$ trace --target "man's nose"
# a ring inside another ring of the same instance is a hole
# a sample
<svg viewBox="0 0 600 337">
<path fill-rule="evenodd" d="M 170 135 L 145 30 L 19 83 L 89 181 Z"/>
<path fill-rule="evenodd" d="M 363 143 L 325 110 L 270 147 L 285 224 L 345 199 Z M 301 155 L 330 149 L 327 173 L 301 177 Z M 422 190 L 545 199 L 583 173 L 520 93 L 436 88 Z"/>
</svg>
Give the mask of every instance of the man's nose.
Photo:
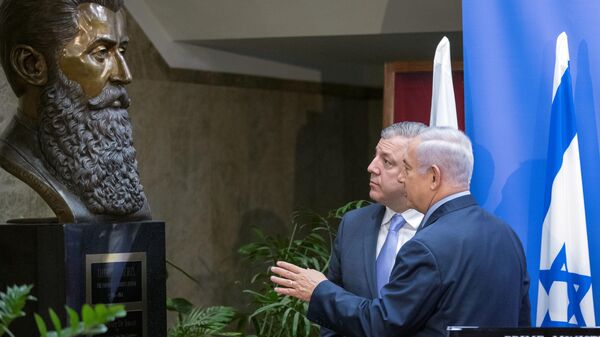
<svg viewBox="0 0 600 337">
<path fill-rule="evenodd" d="M 367 169 L 368 172 L 372 174 L 378 174 L 380 173 L 379 169 L 376 164 L 376 158 L 374 158 L 369 165 Z"/>
<path fill-rule="evenodd" d="M 123 55 L 117 52 L 115 57 L 113 66 L 111 70 L 111 74 L 110 78 L 111 82 L 122 84 L 129 84 L 132 80 L 132 76 L 127 64 L 125 60 Z"/>
<path fill-rule="evenodd" d="M 405 171 L 406 170 L 402 169 L 399 174 L 397 178 L 397 181 L 400 183 L 404 183 L 405 181 Z"/>
</svg>

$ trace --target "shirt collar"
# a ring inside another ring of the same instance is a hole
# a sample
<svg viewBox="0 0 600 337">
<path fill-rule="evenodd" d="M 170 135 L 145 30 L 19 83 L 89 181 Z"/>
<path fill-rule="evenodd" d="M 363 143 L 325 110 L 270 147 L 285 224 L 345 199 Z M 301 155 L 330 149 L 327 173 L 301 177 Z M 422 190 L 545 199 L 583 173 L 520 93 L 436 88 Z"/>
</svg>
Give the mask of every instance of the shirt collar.
<svg viewBox="0 0 600 337">
<path fill-rule="evenodd" d="M 408 225 L 411 229 L 416 230 L 419 226 L 422 220 L 423 216 L 421 213 L 413 209 L 409 209 L 401 213 L 402 217 L 404 218 Z M 398 213 L 386 206 L 386 210 L 381 224 L 383 226 L 389 226 L 389 223 L 393 215 Z"/>
<path fill-rule="evenodd" d="M 449 195 L 441 199 L 434 204 L 426 211 L 425 215 L 422 220 L 423 225 L 435 211 L 436 210 L 445 203 L 452 200 L 466 195 L 470 195 L 470 191 L 466 191 L 460 192 Z"/>
</svg>

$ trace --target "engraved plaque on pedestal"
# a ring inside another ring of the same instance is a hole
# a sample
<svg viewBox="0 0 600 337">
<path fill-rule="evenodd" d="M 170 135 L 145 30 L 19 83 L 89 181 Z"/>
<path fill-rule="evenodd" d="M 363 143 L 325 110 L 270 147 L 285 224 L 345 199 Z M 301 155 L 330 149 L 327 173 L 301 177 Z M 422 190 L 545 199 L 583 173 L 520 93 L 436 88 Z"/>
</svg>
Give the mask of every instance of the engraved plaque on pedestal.
<svg viewBox="0 0 600 337">
<path fill-rule="evenodd" d="M 147 293 L 146 252 L 133 252 L 128 253 L 91 254 L 86 255 L 86 303 L 93 304 L 103 303 L 124 304 L 128 316 L 116 320 L 108 326 L 108 332 L 102 335 L 107 337 L 118 336 L 133 336 L 148 337 L 144 327 L 147 326 L 147 304 L 146 299 Z"/>
</svg>

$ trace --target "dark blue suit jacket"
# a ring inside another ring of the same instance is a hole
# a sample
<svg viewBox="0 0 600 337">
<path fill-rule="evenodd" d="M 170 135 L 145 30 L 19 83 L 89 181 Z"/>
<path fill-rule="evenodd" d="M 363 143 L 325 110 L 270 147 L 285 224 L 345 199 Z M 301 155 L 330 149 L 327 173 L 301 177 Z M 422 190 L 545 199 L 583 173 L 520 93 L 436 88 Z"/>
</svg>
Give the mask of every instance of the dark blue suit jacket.
<svg viewBox="0 0 600 337">
<path fill-rule="evenodd" d="M 371 205 L 346 213 L 341 222 L 338 231 L 332 250 L 327 276 L 328 280 L 336 284 L 352 294 L 369 299 L 377 298 L 376 273 L 375 267 L 376 255 L 376 246 L 381 223 L 386 209 L 382 204 L 371 204 Z M 321 336 L 341 336 L 326 328 L 321 327 Z"/>
<path fill-rule="evenodd" d="M 511 327 L 530 324 L 529 301 L 528 292 L 529 284 L 524 253 L 519 239 L 509 226 L 477 205 L 474 199 L 469 195 L 449 201 L 436 210 L 413 238 L 402 247 L 398 255 L 389 283 L 382 289 L 382 298 L 371 299 L 355 295 L 330 281 L 324 281 L 317 286 L 311 298 L 308 314 L 310 320 L 347 336 L 383 337 L 388 336 L 445 336 L 447 326 L 500 326 Z"/>
</svg>

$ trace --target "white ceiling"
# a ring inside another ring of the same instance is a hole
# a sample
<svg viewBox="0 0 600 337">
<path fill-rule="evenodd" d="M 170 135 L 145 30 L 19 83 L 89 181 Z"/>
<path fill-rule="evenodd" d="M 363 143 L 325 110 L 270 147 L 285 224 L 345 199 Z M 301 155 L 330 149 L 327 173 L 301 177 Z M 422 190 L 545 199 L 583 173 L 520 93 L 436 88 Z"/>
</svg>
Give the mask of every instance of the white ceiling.
<svg viewBox="0 0 600 337">
<path fill-rule="evenodd" d="M 452 43 L 452 58 L 462 60 L 461 0 L 208 0 L 127 0 L 125 5 L 171 67 L 314 81 L 371 86 L 382 86 L 383 62 L 401 60 L 433 60 L 436 45 L 445 34 Z"/>
</svg>

